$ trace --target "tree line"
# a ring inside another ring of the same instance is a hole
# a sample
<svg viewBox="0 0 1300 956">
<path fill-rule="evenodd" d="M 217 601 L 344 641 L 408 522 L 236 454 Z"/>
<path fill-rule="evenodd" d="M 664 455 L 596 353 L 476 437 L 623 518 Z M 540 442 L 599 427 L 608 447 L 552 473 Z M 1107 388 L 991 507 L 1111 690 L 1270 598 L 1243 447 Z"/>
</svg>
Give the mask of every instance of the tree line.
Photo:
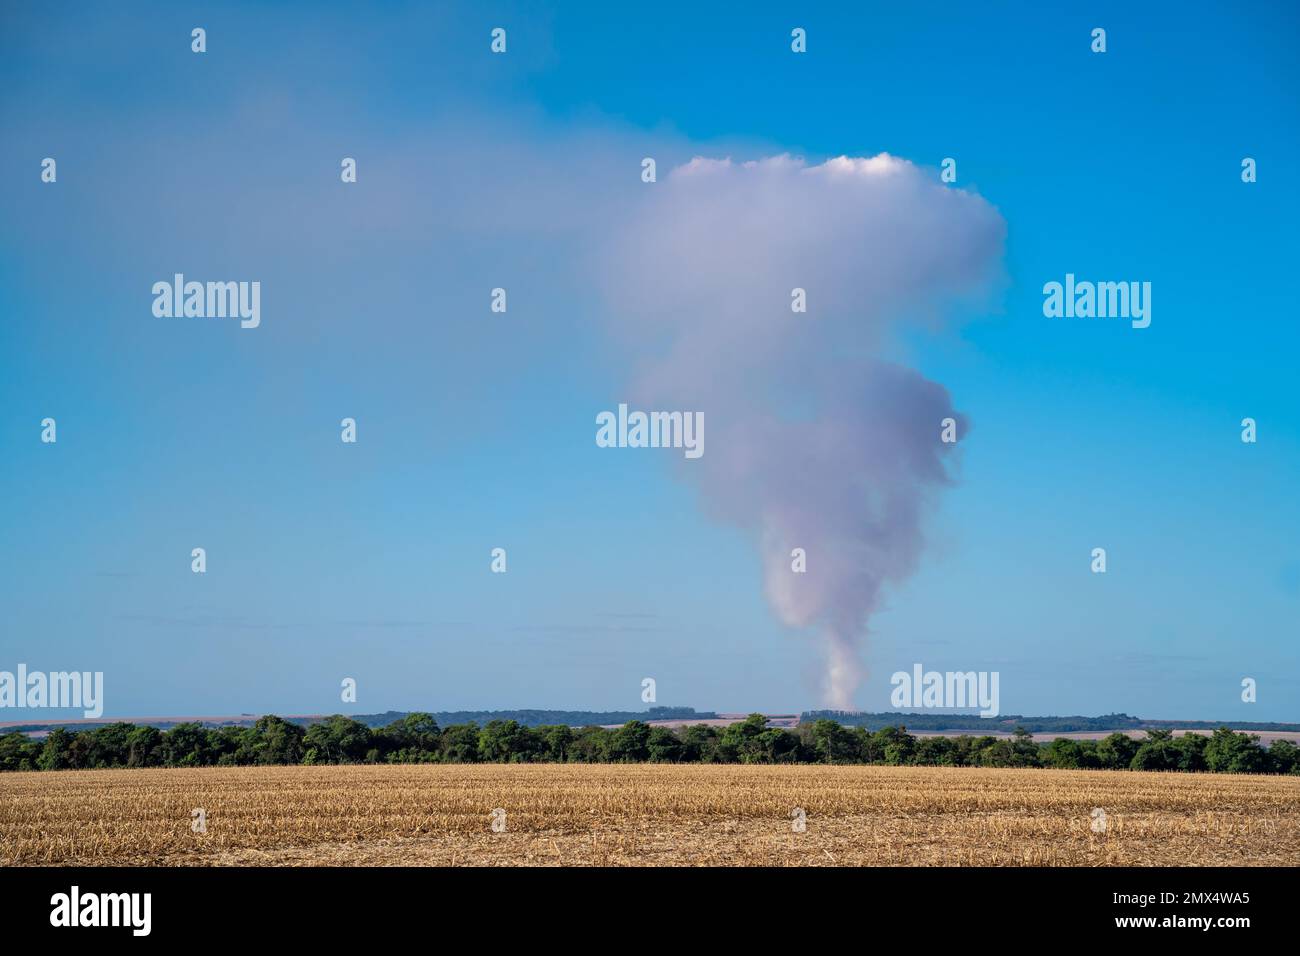
<svg viewBox="0 0 1300 956">
<path fill-rule="evenodd" d="M 1101 740 L 1058 739 L 1039 744 L 1021 727 L 1011 736 L 916 737 L 900 726 L 871 731 L 825 719 L 801 723 L 796 729 L 769 728 L 761 713 L 722 728 L 701 724 L 674 729 L 633 719 L 618 728 L 523 725 L 514 720 L 493 720 L 482 726 L 472 722 L 441 727 L 430 714 L 414 713 L 375 729 L 347 716 L 335 715 L 305 727 L 268 714 L 251 726 L 204 727 L 201 723 L 180 723 L 167 730 L 121 722 L 76 732 L 55 728 L 42 740 L 14 732 L 0 737 L 0 771 L 119 768 L 368 763 L 576 762 L 581 763 L 795 763 L 1148 770 L 1194 772 L 1300 774 L 1300 748 L 1283 739 L 1264 749 L 1257 737 L 1222 727 L 1208 736 L 1190 733 L 1175 738 L 1169 730 L 1149 730 L 1144 741 L 1116 732 Z"/>
</svg>

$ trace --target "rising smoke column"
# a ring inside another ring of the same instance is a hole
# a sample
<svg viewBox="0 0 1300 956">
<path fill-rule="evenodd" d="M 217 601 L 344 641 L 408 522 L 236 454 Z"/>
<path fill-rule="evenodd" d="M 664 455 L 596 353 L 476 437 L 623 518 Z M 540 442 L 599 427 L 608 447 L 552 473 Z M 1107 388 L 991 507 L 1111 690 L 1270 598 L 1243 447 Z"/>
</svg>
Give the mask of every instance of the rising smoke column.
<svg viewBox="0 0 1300 956">
<path fill-rule="evenodd" d="M 629 394 L 640 408 L 705 412 L 705 455 L 676 466 L 699 488 L 705 509 L 713 518 L 751 531 L 761 555 L 766 597 L 783 624 L 819 630 L 826 643 L 825 693 L 830 706 L 849 709 L 860 678 L 860 646 L 886 586 L 912 573 L 923 551 L 922 520 L 932 495 L 950 482 L 950 460 L 957 446 L 939 441 L 942 419 L 953 418 L 962 437 L 968 426 L 944 387 L 881 357 L 894 326 L 937 321 L 954 304 L 985 296 L 999 276 L 1005 224 L 994 208 L 974 194 L 941 185 L 936 174 L 883 154 L 865 159 L 838 158 L 814 167 L 785 155 L 750 163 L 696 159 L 646 188 L 637 208 L 628 215 L 602 269 L 622 339 L 638 362 Z M 791 551 L 798 546 L 807 552 L 806 574 L 791 571 Z M 807 314 L 791 312 L 791 292 L 806 289 Z"/>
</svg>

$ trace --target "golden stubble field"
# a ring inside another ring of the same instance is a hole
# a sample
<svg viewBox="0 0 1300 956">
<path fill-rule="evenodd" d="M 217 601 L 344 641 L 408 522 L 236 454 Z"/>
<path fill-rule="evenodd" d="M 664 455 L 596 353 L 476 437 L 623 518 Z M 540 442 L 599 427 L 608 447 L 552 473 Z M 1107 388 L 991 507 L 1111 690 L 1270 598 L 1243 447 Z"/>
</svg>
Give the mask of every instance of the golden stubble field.
<svg viewBox="0 0 1300 956">
<path fill-rule="evenodd" d="M 813 766 L 525 765 L 427 765 L 118 770 L 0 774 L 0 865 L 225 865 L 1123 865 L 1300 864 L 1300 778 L 1126 772 Z M 1106 812 L 1106 832 L 1092 832 L 1090 812 L 1098 806 Z M 192 810 L 205 810 L 207 833 L 192 832 Z M 505 810 L 505 832 L 492 832 L 492 810 Z M 806 830 L 791 829 L 795 807 L 806 812 Z"/>
</svg>

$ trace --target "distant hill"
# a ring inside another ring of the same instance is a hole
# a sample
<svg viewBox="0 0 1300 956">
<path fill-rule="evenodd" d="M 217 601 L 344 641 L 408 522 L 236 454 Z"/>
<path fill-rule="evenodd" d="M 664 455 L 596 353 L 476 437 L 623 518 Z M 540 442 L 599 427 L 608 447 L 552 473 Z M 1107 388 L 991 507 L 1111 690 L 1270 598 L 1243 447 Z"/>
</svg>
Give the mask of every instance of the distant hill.
<svg viewBox="0 0 1300 956">
<path fill-rule="evenodd" d="M 690 707 L 655 706 L 645 711 L 616 711 L 602 712 L 529 709 L 519 710 L 430 712 L 441 727 L 473 722 L 482 725 L 494 720 L 513 720 L 525 726 L 567 725 L 577 727 L 627 723 L 632 720 L 651 721 L 676 720 L 716 720 L 717 714 L 713 712 L 699 712 Z M 381 727 L 406 717 L 409 712 L 388 711 L 380 714 L 354 715 L 353 719 L 372 727 Z"/>
<path fill-rule="evenodd" d="M 946 714 L 897 712 L 881 713 L 820 710 L 804 712 L 802 720 L 832 719 L 843 725 L 861 727 L 874 731 L 889 727 L 904 726 L 913 731 L 968 731 L 976 733 L 1010 732 L 1020 727 L 1031 733 L 1068 733 L 1154 729 L 1213 730 L 1225 726 L 1236 731 L 1260 732 L 1267 731 L 1300 732 L 1300 724 L 1230 721 L 1148 720 L 1121 713 L 1095 717 L 1077 716 L 1062 716 L 1028 717 L 1020 715 L 1002 715 L 985 719 L 975 714 Z"/>
<path fill-rule="evenodd" d="M 1225 726 L 1235 731 L 1259 733 L 1274 732 L 1300 733 L 1300 723 L 1221 721 L 1192 721 L 1144 719 L 1120 713 L 1095 717 L 1002 715 L 984 719 L 975 714 L 946 714 L 898 712 L 874 713 L 827 710 L 816 710 L 789 717 L 773 718 L 772 725 L 788 727 L 821 719 L 832 719 L 843 725 L 875 731 L 888 727 L 904 727 L 915 733 L 965 732 L 972 734 L 1009 734 L 1019 726 L 1033 734 L 1076 734 L 1119 731 L 1134 732 L 1158 729 L 1209 731 Z M 573 727 L 621 725 L 632 720 L 676 726 L 698 722 L 722 725 L 744 719 L 745 715 L 696 710 L 690 707 L 655 706 L 643 711 L 598 711 L 533 709 L 430 712 L 441 728 L 473 722 L 482 726 L 494 720 L 514 720 L 523 726 L 566 725 Z M 227 716 L 166 716 L 0 722 L 0 734 L 14 731 L 40 736 L 57 726 L 75 732 L 121 721 L 165 730 L 183 722 L 199 723 L 207 727 L 252 726 L 260 715 L 242 714 Z M 407 716 L 412 712 L 390 711 L 349 716 L 371 728 L 383 727 Z M 321 721 L 326 715 L 283 715 L 286 721 L 305 726 Z"/>
<path fill-rule="evenodd" d="M 494 720 L 514 720 L 523 726 L 566 725 L 577 727 L 623 724 L 629 721 L 712 720 L 719 716 L 711 711 L 700 712 L 690 707 L 655 706 L 643 711 L 577 711 L 536 709 L 480 711 L 429 712 L 441 727 L 473 722 L 482 725 Z M 180 723 L 198 723 L 206 727 L 235 726 L 254 726 L 260 715 L 242 714 L 229 716 L 108 717 L 0 723 L 0 733 L 15 732 L 42 734 L 57 727 L 76 731 L 118 722 L 125 722 L 166 730 Z M 383 713 L 351 715 L 353 719 L 372 728 L 382 727 L 404 718 L 413 712 L 388 711 Z M 322 721 L 327 714 L 282 715 L 287 722 L 305 726 Z"/>
</svg>

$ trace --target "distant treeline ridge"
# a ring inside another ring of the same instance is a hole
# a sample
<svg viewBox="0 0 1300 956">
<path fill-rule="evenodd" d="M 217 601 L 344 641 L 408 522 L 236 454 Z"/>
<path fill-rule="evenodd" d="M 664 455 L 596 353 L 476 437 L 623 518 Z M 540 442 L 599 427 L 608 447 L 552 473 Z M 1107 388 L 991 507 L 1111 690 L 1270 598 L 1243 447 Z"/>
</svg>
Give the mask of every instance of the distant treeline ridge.
<svg viewBox="0 0 1300 956">
<path fill-rule="evenodd" d="M 874 713 L 821 710 L 798 714 L 801 723 L 831 718 L 842 725 L 876 730 L 904 725 L 915 731 L 930 732 L 969 731 L 977 735 L 1009 733 L 1018 726 L 1034 734 L 1160 729 L 1212 731 L 1220 727 L 1249 732 L 1300 732 L 1300 723 L 1225 721 L 1152 720 L 1126 715 L 1029 717 L 1014 715 L 984 718 L 972 713 Z M 582 711 L 527 709 L 431 712 L 439 726 L 513 720 L 526 727 L 565 725 L 576 728 L 594 725 L 620 725 L 632 720 L 657 721 L 700 721 L 718 719 L 718 713 L 681 706 L 655 706 L 646 711 Z M 53 720 L 12 725 L 8 730 L 25 732 L 46 731 L 59 726 L 74 733 L 87 728 L 85 722 Z M 414 713 L 403 711 L 387 711 L 382 713 L 353 715 L 353 719 L 371 728 L 385 727 Z M 193 719 L 206 727 L 251 726 L 257 718 L 250 714 L 239 717 Z M 183 718 L 159 718 L 142 721 L 164 730 L 189 721 Z M 321 716 L 288 716 L 283 719 L 305 727 L 319 721 Z"/>
</svg>

